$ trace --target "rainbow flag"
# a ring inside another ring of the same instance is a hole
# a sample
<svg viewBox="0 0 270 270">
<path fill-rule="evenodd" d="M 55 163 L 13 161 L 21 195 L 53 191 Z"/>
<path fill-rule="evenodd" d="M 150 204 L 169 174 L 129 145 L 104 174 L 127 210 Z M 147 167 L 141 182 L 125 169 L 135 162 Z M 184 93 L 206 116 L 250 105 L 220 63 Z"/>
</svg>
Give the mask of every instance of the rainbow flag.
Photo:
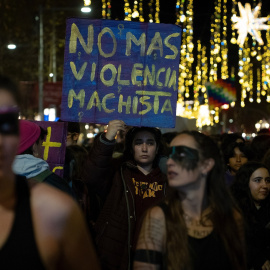
<svg viewBox="0 0 270 270">
<path fill-rule="evenodd" d="M 223 80 L 224 79 L 220 79 L 212 83 L 208 82 L 205 84 L 208 95 L 208 103 L 210 108 L 220 107 L 221 105 L 228 104 L 236 100 L 236 90 L 235 83 L 233 79 L 229 79 Z"/>
</svg>

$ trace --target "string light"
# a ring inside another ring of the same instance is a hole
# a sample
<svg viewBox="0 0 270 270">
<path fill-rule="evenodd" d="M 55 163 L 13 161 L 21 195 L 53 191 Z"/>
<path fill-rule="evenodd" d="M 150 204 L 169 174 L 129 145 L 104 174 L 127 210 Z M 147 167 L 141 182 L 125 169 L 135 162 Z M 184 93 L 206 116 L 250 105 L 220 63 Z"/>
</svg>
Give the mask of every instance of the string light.
<svg viewBox="0 0 270 270">
<path fill-rule="evenodd" d="M 124 20 L 129 21 L 131 21 L 132 16 L 132 12 L 130 7 L 129 0 L 124 0 L 124 10 L 125 16 Z"/>
<path fill-rule="evenodd" d="M 143 11 L 143 0 L 140 0 L 139 3 L 139 20 L 140 22 L 144 22 Z"/>
<path fill-rule="evenodd" d="M 107 9 L 106 6 L 106 0 L 102 0 L 102 18 L 105 19 L 106 19 L 107 10 L 106 12 Z"/>
<path fill-rule="evenodd" d="M 232 15 L 231 19 L 232 23 L 234 23 L 237 21 L 235 20 L 237 16 L 236 15 L 236 4 L 237 4 L 235 0 L 232 0 Z M 237 43 L 236 34 L 236 29 L 232 29 L 232 35 L 231 42 L 232 44 L 236 44 Z"/>
<path fill-rule="evenodd" d="M 261 73 L 260 68 L 257 68 L 257 103 L 260 103 L 261 101 L 261 91 L 260 93 L 261 89 Z"/>
<path fill-rule="evenodd" d="M 160 1 L 158 0 L 156 0 L 156 8 L 155 17 L 155 21 L 156 23 L 160 23 L 159 13 L 160 11 Z"/>
<path fill-rule="evenodd" d="M 138 18 L 140 15 L 138 9 L 138 2 L 139 1 L 135 0 L 134 1 L 133 7 L 132 18 Z"/>
<path fill-rule="evenodd" d="M 149 17 L 149 22 L 152 23 L 154 22 L 153 15 L 154 10 L 153 7 L 154 0 L 150 0 L 148 4 L 149 6 L 149 12 L 148 19 Z"/>
<path fill-rule="evenodd" d="M 263 46 L 264 52 L 262 56 L 262 88 L 266 95 L 266 100 L 269 104 L 270 100 L 270 86 L 269 88 L 270 80 L 270 33 L 268 30 L 266 33 L 266 44 L 264 47 Z M 270 21 L 268 21 L 268 25 L 270 25 Z"/>
<path fill-rule="evenodd" d="M 228 68 L 228 55 L 227 36 L 227 30 L 228 32 L 227 25 L 227 0 L 224 0 L 223 5 L 223 17 L 222 15 L 223 21 L 222 20 L 223 28 L 222 33 L 221 48 L 221 56 L 222 60 L 221 69 L 221 78 L 225 80 L 226 79 L 229 77 Z"/>
<path fill-rule="evenodd" d="M 107 1 L 107 14 L 106 12 L 107 19 L 111 19 L 111 2 L 109 1 Z"/>
</svg>

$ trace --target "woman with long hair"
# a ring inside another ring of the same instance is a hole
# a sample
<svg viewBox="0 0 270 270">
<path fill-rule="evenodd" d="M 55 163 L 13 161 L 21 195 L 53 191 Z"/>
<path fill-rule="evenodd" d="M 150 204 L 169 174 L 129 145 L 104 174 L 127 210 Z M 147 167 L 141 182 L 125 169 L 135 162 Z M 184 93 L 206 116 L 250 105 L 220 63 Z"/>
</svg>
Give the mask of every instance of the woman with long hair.
<svg viewBox="0 0 270 270">
<path fill-rule="evenodd" d="M 167 172 L 168 182 L 171 189 L 165 201 L 147 211 L 141 230 L 134 259 L 134 269 L 167 269 L 171 270 L 180 269 L 209 269 L 238 269 L 245 269 L 245 259 L 243 226 L 241 214 L 237 210 L 225 185 L 224 176 L 224 165 L 220 151 L 218 147 L 211 138 L 196 131 L 185 131 L 176 136 L 171 143 L 171 154 L 167 164 Z"/>
<path fill-rule="evenodd" d="M 253 270 L 261 269 L 266 270 L 270 269 L 270 194 L 269 196 L 270 188 L 270 172 L 267 166 L 260 162 L 251 161 L 244 164 L 238 171 L 234 182 L 231 187 L 231 191 L 242 211 L 246 224 L 246 234 L 248 261 L 248 269 L 255 269 Z"/>
</svg>

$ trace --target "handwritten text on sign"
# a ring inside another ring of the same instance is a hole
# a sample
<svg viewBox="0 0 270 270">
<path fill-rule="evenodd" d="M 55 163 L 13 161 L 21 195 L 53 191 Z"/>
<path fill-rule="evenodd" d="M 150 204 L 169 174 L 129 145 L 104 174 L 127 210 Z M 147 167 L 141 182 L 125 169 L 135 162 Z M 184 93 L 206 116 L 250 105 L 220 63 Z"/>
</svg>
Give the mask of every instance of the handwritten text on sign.
<svg viewBox="0 0 270 270">
<path fill-rule="evenodd" d="M 61 119 L 68 121 L 106 123 L 113 119 L 123 119 L 128 125 L 145 126 L 174 127 L 178 85 L 179 52 L 181 39 L 181 28 L 175 25 L 103 20 L 93 20 L 72 18 L 67 20 L 67 24 L 64 71 Z"/>
<path fill-rule="evenodd" d="M 48 132 L 42 144 L 43 148 L 43 158 L 49 165 L 51 171 L 57 174 L 63 178 L 63 170 L 65 159 L 66 142 L 67 132 L 67 123 L 61 122 L 38 121 L 33 121 L 38 125 Z"/>
</svg>

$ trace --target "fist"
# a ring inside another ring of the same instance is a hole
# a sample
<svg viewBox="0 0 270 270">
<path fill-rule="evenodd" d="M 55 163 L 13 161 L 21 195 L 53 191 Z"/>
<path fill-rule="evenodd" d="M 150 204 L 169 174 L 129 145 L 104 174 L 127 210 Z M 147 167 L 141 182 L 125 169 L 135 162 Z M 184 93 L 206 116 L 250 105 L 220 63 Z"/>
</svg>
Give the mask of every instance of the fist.
<svg viewBox="0 0 270 270">
<path fill-rule="evenodd" d="M 112 140 L 114 139 L 116 135 L 119 130 L 126 131 L 126 126 L 124 122 L 125 121 L 119 120 L 113 120 L 108 123 L 108 125 L 107 132 L 105 136 L 108 140 Z"/>
</svg>

